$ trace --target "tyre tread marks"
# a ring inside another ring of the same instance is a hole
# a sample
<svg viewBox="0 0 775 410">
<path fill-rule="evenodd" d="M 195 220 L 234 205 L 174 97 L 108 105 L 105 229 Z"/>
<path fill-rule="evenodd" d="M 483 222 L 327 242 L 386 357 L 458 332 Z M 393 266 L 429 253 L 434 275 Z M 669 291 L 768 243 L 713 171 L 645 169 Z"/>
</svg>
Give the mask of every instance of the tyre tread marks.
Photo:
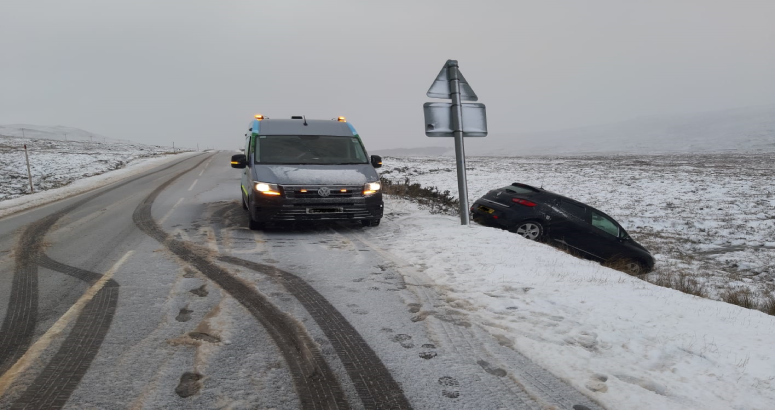
<svg viewBox="0 0 775 410">
<path fill-rule="evenodd" d="M 5 374 L 27 350 L 33 341 L 38 313 L 38 263 L 43 262 L 53 269 L 63 268 L 66 274 L 77 277 L 83 275 L 85 281 L 93 280 L 95 273 L 82 271 L 54 261 L 42 254 L 43 240 L 46 234 L 60 218 L 91 200 L 142 178 L 164 171 L 190 159 L 190 157 L 150 172 L 128 179 L 86 197 L 62 209 L 26 226 L 18 240 L 14 274 L 7 312 L 0 328 L 0 375 Z"/>
<path fill-rule="evenodd" d="M 85 306 L 79 315 L 74 326 L 56 353 L 36 379 L 14 403 L 12 408 L 59 408 L 63 407 L 88 370 L 108 332 L 117 307 L 119 292 L 119 284 L 111 278 L 105 284 Z M 83 270 L 54 261 L 45 255 L 41 255 L 41 266 L 73 276 L 92 284 L 103 275 Z"/>
<path fill-rule="evenodd" d="M 344 316 L 309 284 L 297 276 L 274 267 L 253 262 L 230 256 L 219 256 L 218 260 L 250 269 L 273 277 L 281 281 L 284 286 L 304 307 L 327 336 L 344 366 L 358 393 L 363 405 L 367 408 L 407 409 L 411 408 L 400 387 L 391 376 L 389 371 L 371 348 Z"/>
<path fill-rule="evenodd" d="M 168 186 L 178 178 L 197 166 L 183 171 L 159 186 L 138 205 L 133 214 L 133 219 L 138 228 L 161 243 L 181 259 L 192 265 L 227 292 L 246 308 L 265 328 L 273 339 L 288 365 L 301 403 L 301 407 L 306 409 L 349 408 L 349 404 L 335 375 L 323 358 L 315 342 L 294 319 L 281 311 L 258 292 L 209 260 L 208 250 L 200 249 L 195 245 L 176 240 L 161 229 L 151 216 L 151 207 L 157 196 Z"/>
</svg>

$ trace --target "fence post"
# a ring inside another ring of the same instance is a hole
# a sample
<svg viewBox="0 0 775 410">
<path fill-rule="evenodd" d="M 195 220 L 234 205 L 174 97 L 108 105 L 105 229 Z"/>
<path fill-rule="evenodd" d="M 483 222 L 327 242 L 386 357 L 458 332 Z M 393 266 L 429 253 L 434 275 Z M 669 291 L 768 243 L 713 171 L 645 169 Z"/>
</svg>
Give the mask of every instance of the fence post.
<svg viewBox="0 0 775 410">
<path fill-rule="evenodd" d="M 27 148 L 26 144 L 24 144 L 24 148 L 26 161 L 27 166 L 28 176 L 31 193 L 34 193 L 34 189 L 31 174 L 29 159 Z"/>
</svg>

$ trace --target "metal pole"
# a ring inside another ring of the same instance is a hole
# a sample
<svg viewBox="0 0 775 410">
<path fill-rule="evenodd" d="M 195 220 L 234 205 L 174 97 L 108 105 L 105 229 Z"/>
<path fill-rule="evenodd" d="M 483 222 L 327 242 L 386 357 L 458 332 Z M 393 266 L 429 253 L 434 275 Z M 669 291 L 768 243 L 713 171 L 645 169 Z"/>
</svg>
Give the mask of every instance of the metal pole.
<svg viewBox="0 0 775 410">
<path fill-rule="evenodd" d="M 26 144 L 24 144 L 24 148 L 26 161 L 27 166 L 28 176 L 31 193 L 34 193 L 34 189 L 31 174 L 30 166 L 27 148 Z"/>
<path fill-rule="evenodd" d="M 469 212 L 466 173 L 463 131 L 462 108 L 460 94 L 459 70 L 457 60 L 450 60 L 447 62 L 448 70 L 448 76 L 450 83 L 450 89 L 452 100 L 452 121 L 456 160 L 459 197 L 459 208 L 461 225 L 469 225 Z"/>
</svg>

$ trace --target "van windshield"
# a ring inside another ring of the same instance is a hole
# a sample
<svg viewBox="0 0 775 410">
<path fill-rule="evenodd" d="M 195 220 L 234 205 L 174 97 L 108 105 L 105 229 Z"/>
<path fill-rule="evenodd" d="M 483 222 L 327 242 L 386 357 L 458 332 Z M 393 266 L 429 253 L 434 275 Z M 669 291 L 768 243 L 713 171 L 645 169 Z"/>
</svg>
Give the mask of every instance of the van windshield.
<svg viewBox="0 0 775 410">
<path fill-rule="evenodd" d="M 266 164 L 367 164 L 368 160 L 364 149 L 359 139 L 355 137 L 329 136 L 301 135 L 276 136 L 257 136 L 255 147 L 255 163 Z"/>
</svg>

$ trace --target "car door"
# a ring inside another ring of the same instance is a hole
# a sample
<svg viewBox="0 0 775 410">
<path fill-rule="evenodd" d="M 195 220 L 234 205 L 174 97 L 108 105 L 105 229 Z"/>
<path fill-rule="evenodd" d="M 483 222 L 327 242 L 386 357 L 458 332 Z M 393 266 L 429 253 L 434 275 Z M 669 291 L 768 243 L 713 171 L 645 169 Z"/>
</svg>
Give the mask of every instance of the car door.
<svg viewBox="0 0 775 410">
<path fill-rule="evenodd" d="M 591 208 L 590 207 L 589 212 L 590 217 L 588 230 L 589 234 L 589 239 L 585 244 L 589 252 L 601 260 L 607 260 L 623 253 L 624 249 L 620 235 L 622 231 L 618 224 L 611 218 L 601 212 Z"/>
<path fill-rule="evenodd" d="M 587 211 L 587 207 L 583 204 L 565 199 L 557 199 L 550 205 L 551 211 L 547 216 L 548 234 L 552 241 L 561 246 L 566 246 L 571 250 L 575 250 L 586 252 L 583 248 L 585 238 L 588 234 Z"/>
</svg>

